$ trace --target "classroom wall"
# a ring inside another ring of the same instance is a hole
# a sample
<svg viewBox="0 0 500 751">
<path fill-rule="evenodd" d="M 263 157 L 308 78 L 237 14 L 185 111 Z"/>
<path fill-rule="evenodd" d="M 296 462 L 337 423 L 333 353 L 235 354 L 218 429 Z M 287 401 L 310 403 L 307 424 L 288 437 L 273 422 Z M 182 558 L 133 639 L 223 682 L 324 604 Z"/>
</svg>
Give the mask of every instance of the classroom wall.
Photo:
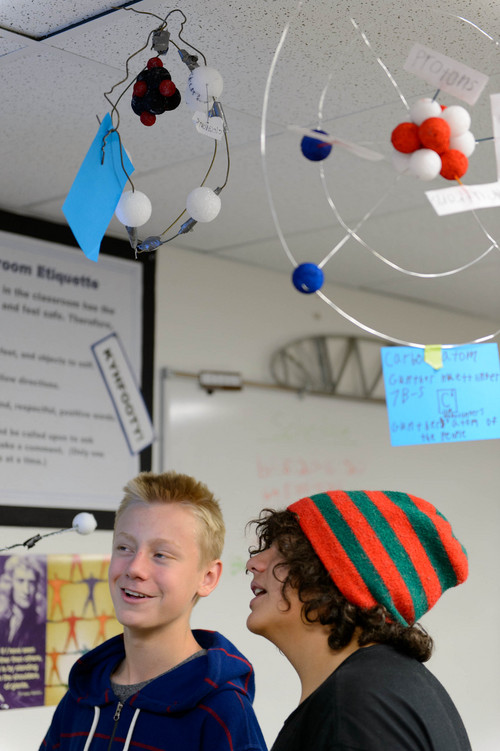
<svg viewBox="0 0 500 751">
<path fill-rule="evenodd" d="M 301 295 L 294 290 L 287 275 L 166 246 L 158 253 L 155 370 L 157 396 L 161 368 L 194 372 L 204 369 L 239 371 L 248 380 L 270 381 L 269 362 L 273 352 L 295 338 L 320 333 L 364 335 L 360 330 L 335 313 L 315 296 Z M 469 549 L 482 551 L 481 572 L 477 572 L 477 612 L 461 613 L 460 592 L 449 593 L 441 618 L 438 607 L 429 622 L 429 629 L 440 632 L 439 650 L 429 665 L 446 683 L 466 720 L 475 751 L 496 751 L 500 734 L 497 717 L 500 698 L 496 678 L 500 662 L 495 625 L 500 619 L 500 600 L 496 573 L 500 562 L 496 540 L 500 520 L 497 499 L 483 492 L 485 467 L 496 441 L 463 444 L 460 450 L 461 479 L 440 475 L 430 457 L 433 446 L 422 447 L 422 461 L 409 478 L 408 492 L 430 492 L 435 503 L 442 496 L 451 510 L 455 482 L 470 483 L 471 504 L 462 502 L 453 512 L 453 522 L 460 535 L 467 532 Z M 284 718 L 293 708 L 299 696 L 298 679 L 282 657 L 282 668 L 265 677 L 264 667 L 268 654 L 276 658 L 276 650 L 264 640 L 247 633 L 245 627 L 250 582 L 241 573 L 242 597 L 230 610 L 217 593 L 195 607 L 194 625 L 224 630 L 226 620 L 231 626 L 228 634 L 256 665 L 257 683 L 256 710 L 270 745 Z M 496 329 L 493 323 L 397 300 L 328 286 L 324 290 L 342 307 L 370 325 L 400 338 L 428 342 L 466 342 Z M 42 708 L 29 710 L 11 710 L 0 715 L 1 751 L 31 751 L 38 747 L 53 710 Z M 109 534 L 94 537 L 87 552 L 108 552 Z M 63 552 L 74 549 L 62 535 L 58 540 Z M 153 469 L 159 468 L 158 446 L 153 447 Z M 493 458 L 488 468 L 493 476 L 499 472 Z M 156 397 L 154 420 L 158 427 L 159 405 Z M 19 539 L 26 539 L 32 530 L 21 529 Z M 235 499 L 221 498 L 223 509 Z M 246 545 L 242 551 L 242 560 L 246 560 Z"/>
<path fill-rule="evenodd" d="M 500 505 L 498 501 L 498 441 L 466 442 L 446 445 L 390 448 L 384 406 L 325 400 L 334 420 L 347 424 L 352 412 L 352 437 L 357 443 L 356 456 L 367 456 L 372 441 L 373 455 L 362 476 L 363 487 L 401 488 L 434 502 L 451 521 L 458 537 L 466 541 L 471 563 L 471 576 L 461 590 L 448 592 L 423 621 L 436 641 L 436 652 L 428 664 L 448 689 L 464 718 L 475 751 L 498 751 L 500 691 L 497 676 L 500 660 L 497 632 L 500 611 L 498 530 L 500 526 Z M 204 369 L 239 371 L 245 380 L 270 381 L 269 364 L 272 353 L 293 339 L 319 333 L 365 335 L 315 296 L 298 294 L 285 274 L 171 248 L 158 256 L 156 374 L 163 368 L 194 372 Z M 243 545 L 243 531 L 231 527 L 226 545 L 225 576 L 221 589 L 195 608 L 193 625 L 224 630 L 255 665 L 257 685 L 255 707 L 269 745 L 299 698 L 299 682 L 293 670 L 270 643 L 245 631 L 249 597 L 249 578 L 236 573 L 238 545 L 244 562 L 249 540 Z M 463 343 L 496 330 L 495 323 L 416 304 L 326 285 L 324 292 L 347 312 L 370 326 L 404 340 L 428 343 Z M 238 521 L 255 516 L 255 502 L 266 505 L 263 498 L 252 497 L 256 478 L 248 490 L 228 481 L 234 472 L 234 448 L 224 474 L 223 444 L 216 464 L 223 475 L 220 479 L 201 455 L 205 445 L 194 437 L 184 445 L 182 471 L 203 472 L 202 478 L 220 495 L 224 513 L 231 521 L 236 517 L 235 502 L 246 506 Z M 255 462 L 255 454 L 237 458 L 245 478 L 252 469 L 243 465 Z M 182 390 L 196 392 L 196 384 L 185 385 Z M 378 436 L 372 432 L 376 424 L 384 424 Z M 275 394 L 282 404 L 289 395 Z M 193 396 L 193 406 L 199 405 L 201 397 Z M 242 454 L 246 451 L 249 441 L 242 441 Z M 234 588 L 239 575 L 241 594 Z M 165 446 L 167 468 L 170 448 Z M 175 445 L 171 455 L 180 455 Z M 219 394 L 208 398 L 217 402 Z M 351 487 L 359 487 L 353 477 Z M 175 429 L 169 439 L 175 441 Z"/>
</svg>

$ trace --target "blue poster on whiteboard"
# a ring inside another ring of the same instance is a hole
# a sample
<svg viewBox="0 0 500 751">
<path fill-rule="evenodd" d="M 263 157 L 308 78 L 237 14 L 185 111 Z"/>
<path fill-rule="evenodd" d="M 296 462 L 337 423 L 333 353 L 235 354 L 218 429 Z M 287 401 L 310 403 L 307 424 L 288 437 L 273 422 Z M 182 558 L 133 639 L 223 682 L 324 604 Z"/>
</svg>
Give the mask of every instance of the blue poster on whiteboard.
<svg viewBox="0 0 500 751">
<path fill-rule="evenodd" d="M 500 371 L 498 347 L 494 342 L 449 348 L 436 348 L 439 362 L 427 363 L 425 349 L 409 347 L 381 347 L 383 371 L 391 441 L 392 446 L 442 443 L 500 438 Z"/>
</svg>

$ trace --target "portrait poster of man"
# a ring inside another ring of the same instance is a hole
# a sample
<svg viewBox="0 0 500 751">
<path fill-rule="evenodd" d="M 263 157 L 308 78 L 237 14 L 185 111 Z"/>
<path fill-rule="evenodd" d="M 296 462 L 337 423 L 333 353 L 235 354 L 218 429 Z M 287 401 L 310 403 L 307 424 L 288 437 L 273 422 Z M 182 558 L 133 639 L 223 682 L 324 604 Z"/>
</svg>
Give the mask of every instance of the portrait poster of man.
<svg viewBox="0 0 500 751">
<path fill-rule="evenodd" d="M 22 555 L 0 555 L 0 710 L 57 704 L 66 691 L 69 672 L 75 661 L 90 649 L 121 631 L 121 627 L 115 616 L 107 582 L 109 555 L 91 555 L 65 554 L 43 555 L 26 554 Z"/>
<path fill-rule="evenodd" d="M 2 709 L 34 706 L 44 704 L 44 680 L 47 591 L 46 576 L 46 557 L 33 555 L 0 556 L 0 705 Z"/>
</svg>

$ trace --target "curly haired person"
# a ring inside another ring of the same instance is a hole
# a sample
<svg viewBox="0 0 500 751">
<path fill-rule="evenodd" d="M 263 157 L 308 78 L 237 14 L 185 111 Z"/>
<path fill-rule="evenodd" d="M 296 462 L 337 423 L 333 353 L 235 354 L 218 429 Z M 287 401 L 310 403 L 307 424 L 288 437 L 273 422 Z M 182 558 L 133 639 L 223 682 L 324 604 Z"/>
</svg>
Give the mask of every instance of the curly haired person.
<svg viewBox="0 0 500 751">
<path fill-rule="evenodd" d="M 246 623 L 251 632 L 264 636 L 278 647 L 299 674 L 302 690 L 300 703 L 284 723 L 271 751 L 470 751 L 470 744 L 462 720 L 445 688 L 424 665 L 434 649 L 432 639 L 416 621 L 434 605 L 444 591 L 465 581 L 468 573 L 467 553 L 453 534 L 450 524 L 430 503 L 402 492 L 335 490 L 304 498 L 279 511 L 264 509 L 256 521 L 257 543 L 246 566 L 253 576 L 251 610 Z"/>
</svg>

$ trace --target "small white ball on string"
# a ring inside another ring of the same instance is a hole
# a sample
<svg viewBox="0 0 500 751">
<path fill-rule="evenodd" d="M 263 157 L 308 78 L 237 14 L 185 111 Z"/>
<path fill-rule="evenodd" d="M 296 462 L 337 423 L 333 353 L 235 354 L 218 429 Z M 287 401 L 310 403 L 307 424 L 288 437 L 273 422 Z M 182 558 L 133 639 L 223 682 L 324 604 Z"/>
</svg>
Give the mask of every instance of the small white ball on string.
<svg viewBox="0 0 500 751">
<path fill-rule="evenodd" d="M 409 114 L 411 119 L 416 125 L 420 125 L 428 118 L 441 116 L 442 110 L 438 102 L 429 98 L 423 98 L 416 101 L 410 108 Z"/>
<path fill-rule="evenodd" d="M 213 190 L 207 187 L 199 187 L 191 191 L 187 197 L 186 204 L 187 211 L 192 218 L 198 222 L 209 222 L 216 218 L 220 211 L 221 207 L 221 199 Z"/>
<path fill-rule="evenodd" d="M 119 221 L 126 226 L 131 227 L 139 227 L 146 223 L 150 218 L 152 211 L 152 206 L 149 198 L 142 192 L 136 190 L 134 191 L 124 191 L 115 209 L 115 214 Z"/>
<path fill-rule="evenodd" d="M 80 512 L 73 518 L 72 525 L 72 529 L 76 530 L 79 534 L 86 535 L 92 533 L 97 527 L 97 522 L 93 514 L 86 512 Z"/>
<path fill-rule="evenodd" d="M 471 117 L 468 111 L 464 108 L 458 105 L 452 105 L 445 108 L 442 112 L 442 118 L 447 121 L 450 127 L 450 136 L 453 137 L 461 135 L 470 129 L 471 121 Z"/>
<path fill-rule="evenodd" d="M 476 141 L 474 135 L 469 130 L 461 134 L 450 138 L 450 149 L 458 150 L 468 157 L 474 152 L 476 145 Z"/>
<path fill-rule="evenodd" d="M 188 88 L 197 99 L 202 102 L 207 102 L 208 97 L 219 99 L 223 89 L 223 80 L 221 74 L 214 68 L 206 66 L 199 66 L 192 71 L 188 79 Z"/>
<path fill-rule="evenodd" d="M 411 154 L 409 162 L 410 171 L 412 174 L 425 181 L 434 179 L 440 172 L 442 165 L 441 159 L 437 153 L 430 149 L 419 149 Z"/>
</svg>

